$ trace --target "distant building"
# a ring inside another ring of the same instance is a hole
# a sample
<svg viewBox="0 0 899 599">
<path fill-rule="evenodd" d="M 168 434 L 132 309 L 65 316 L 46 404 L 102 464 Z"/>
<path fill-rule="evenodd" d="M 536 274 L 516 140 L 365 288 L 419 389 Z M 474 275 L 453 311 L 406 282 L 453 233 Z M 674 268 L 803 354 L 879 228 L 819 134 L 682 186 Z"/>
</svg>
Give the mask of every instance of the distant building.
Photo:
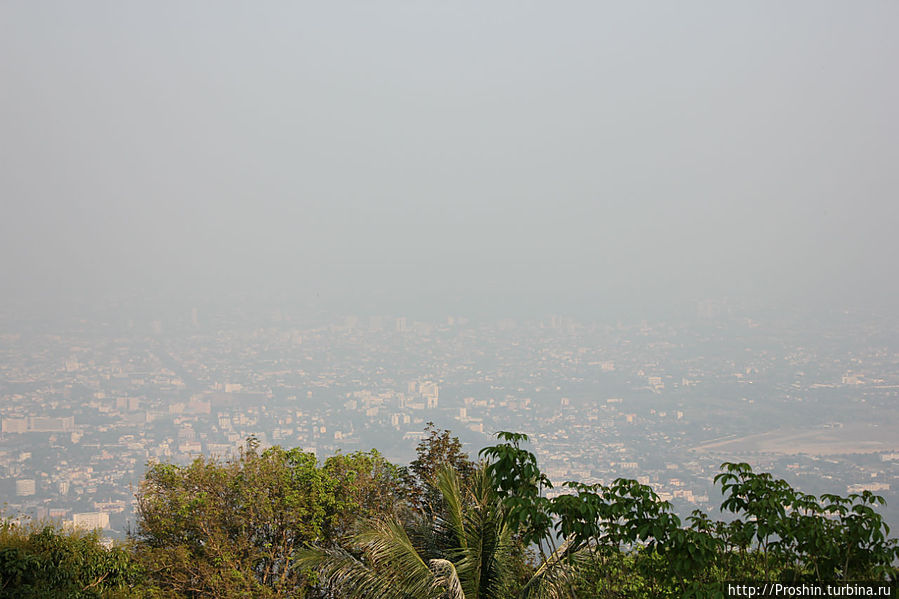
<svg viewBox="0 0 899 599">
<path fill-rule="evenodd" d="M 17 496 L 21 497 L 32 496 L 36 494 L 36 481 L 33 479 L 18 479 L 15 486 Z"/>
<path fill-rule="evenodd" d="M 845 373 L 841 379 L 841 383 L 845 385 L 860 385 L 864 384 L 864 374 L 856 373 Z"/>
<path fill-rule="evenodd" d="M 433 409 L 438 407 L 439 392 L 437 383 L 428 381 L 420 383 L 419 388 L 420 393 L 425 402 L 428 409 Z"/>
<path fill-rule="evenodd" d="M 697 304 L 697 316 L 701 319 L 710 320 L 719 318 L 725 310 L 725 306 L 720 302 L 713 300 L 703 300 Z"/>
<path fill-rule="evenodd" d="M 410 423 L 411 419 L 409 414 L 401 413 L 396 413 L 391 416 L 391 424 L 395 427 L 399 427 L 403 425 L 407 425 Z"/>
<path fill-rule="evenodd" d="M 0 427 L 3 433 L 24 433 L 28 431 L 28 422 L 27 418 L 4 418 Z"/>
<path fill-rule="evenodd" d="M 877 482 L 875 483 L 865 483 L 849 485 L 847 487 L 847 494 L 854 494 L 861 493 L 865 491 L 875 492 L 886 491 L 890 491 L 890 484 Z"/>
<path fill-rule="evenodd" d="M 41 417 L 29 417 L 29 432 L 50 432 L 54 433 L 65 432 L 72 432 L 74 429 L 74 417 L 61 418 Z"/>
<path fill-rule="evenodd" d="M 109 514 L 105 512 L 88 512 L 86 513 L 79 513 L 73 514 L 72 526 L 75 528 L 80 528 L 88 530 L 101 529 L 109 529 Z"/>
</svg>

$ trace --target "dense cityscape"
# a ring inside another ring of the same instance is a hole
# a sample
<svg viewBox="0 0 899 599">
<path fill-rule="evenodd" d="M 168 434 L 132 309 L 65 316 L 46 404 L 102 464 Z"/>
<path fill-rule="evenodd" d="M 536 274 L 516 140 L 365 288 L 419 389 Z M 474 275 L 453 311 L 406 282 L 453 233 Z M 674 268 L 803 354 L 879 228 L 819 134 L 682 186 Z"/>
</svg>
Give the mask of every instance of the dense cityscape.
<svg viewBox="0 0 899 599">
<path fill-rule="evenodd" d="M 134 496 L 148 462 L 188 463 L 199 455 L 228 459 L 252 436 L 265 446 L 299 447 L 320 456 L 376 448 L 397 464 L 407 464 L 428 422 L 457 434 L 473 457 L 500 429 L 525 432 L 550 479 L 608 482 L 619 476 L 649 484 L 680 513 L 717 510 L 721 495 L 711 482 L 722 461 L 746 461 L 810 493 L 872 491 L 887 498 L 886 521 L 899 525 L 899 422 L 895 403 L 899 390 L 899 352 L 895 325 L 881 318 L 847 313 L 832 316 L 826 329 L 805 315 L 749 314 L 722 301 L 699 302 L 694 315 L 680 320 L 600 323 L 557 316 L 534 319 L 471 320 L 452 316 L 429 322 L 402 316 L 339 316 L 312 326 L 282 307 L 251 315 L 193 308 L 167 318 L 74 320 L 59 328 L 8 319 L 0 331 L 0 489 L 4 516 L 42 518 L 102 529 L 109 538 L 121 538 L 135 525 Z"/>
</svg>

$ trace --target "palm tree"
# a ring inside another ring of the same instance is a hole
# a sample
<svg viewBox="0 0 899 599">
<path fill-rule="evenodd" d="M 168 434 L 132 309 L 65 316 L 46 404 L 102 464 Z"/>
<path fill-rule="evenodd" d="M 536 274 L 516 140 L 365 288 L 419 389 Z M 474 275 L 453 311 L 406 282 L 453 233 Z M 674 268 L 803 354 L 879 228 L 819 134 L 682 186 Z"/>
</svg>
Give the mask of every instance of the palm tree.
<svg viewBox="0 0 899 599">
<path fill-rule="evenodd" d="M 566 595 L 564 582 L 566 570 L 563 547 L 537 568 L 530 580 L 523 584 L 514 580 L 512 574 L 516 559 L 520 559 L 513 536 L 513 528 L 502 502 L 495 492 L 486 468 L 482 466 L 474 474 L 469 485 L 462 485 L 456 471 L 448 467 L 438 472 L 434 483 L 445 505 L 442 514 L 429 521 L 420 521 L 405 525 L 397 517 L 369 520 L 351 541 L 351 551 L 339 549 L 313 549 L 302 552 L 297 565 L 317 572 L 325 585 L 338 597 L 381 599 L 503 599 L 519 597 L 561 597 Z"/>
</svg>

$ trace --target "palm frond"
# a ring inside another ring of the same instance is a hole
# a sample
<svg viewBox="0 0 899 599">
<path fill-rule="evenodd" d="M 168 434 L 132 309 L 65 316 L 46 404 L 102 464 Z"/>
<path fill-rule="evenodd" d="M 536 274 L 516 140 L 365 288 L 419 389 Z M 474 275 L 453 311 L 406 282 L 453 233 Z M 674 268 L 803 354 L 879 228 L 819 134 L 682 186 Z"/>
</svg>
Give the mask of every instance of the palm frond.
<svg viewBox="0 0 899 599">
<path fill-rule="evenodd" d="M 408 599 L 409 595 L 389 578 L 369 566 L 342 549 L 310 549 L 300 551 L 295 562 L 296 568 L 314 570 L 320 575 L 325 586 L 345 593 L 349 596 L 361 599 Z"/>
<path fill-rule="evenodd" d="M 442 559 L 431 559 L 428 564 L 435 577 L 435 583 L 439 588 L 444 589 L 444 593 L 441 599 L 466 599 L 464 591 L 456 569 L 454 565 L 451 561 Z"/>
<path fill-rule="evenodd" d="M 365 552 L 372 562 L 391 572 L 399 587 L 413 597 L 434 597 L 434 578 L 433 574 L 414 546 L 401 523 L 393 519 L 375 521 L 354 538 L 354 544 Z"/>
<path fill-rule="evenodd" d="M 518 596 L 523 599 L 564 599 L 572 597 L 573 591 L 573 582 L 575 577 L 577 565 L 587 559 L 586 549 L 575 550 L 574 544 L 566 540 L 541 564 L 520 591 Z"/>
<path fill-rule="evenodd" d="M 458 551 L 456 563 L 467 597 L 474 598 L 503 596 L 510 578 L 509 559 L 512 553 L 512 536 L 501 500 L 496 494 L 491 481 L 483 467 L 472 475 L 469 493 L 469 500 L 463 514 L 463 529 L 466 540 L 463 548 Z"/>
<path fill-rule="evenodd" d="M 581 551 L 569 543 L 564 543 L 539 567 L 523 588 L 515 584 L 513 571 L 520 548 L 514 539 L 506 508 L 497 494 L 486 470 L 482 467 L 463 483 L 456 472 L 450 469 L 439 470 L 433 481 L 444 502 L 444 508 L 436 516 L 402 522 L 397 517 L 368 521 L 352 539 L 350 550 L 361 558 L 343 550 L 306 550 L 296 564 L 317 571 L 326 585 L 341 596 L 365 599 L 489 599 L 516 596 L 520 599 L 561 599 L 571 597 Z"/>
<path fill-rule="evenodd" d="M 371 522 L 353 538 L 352 545 L 364 554 L 361 560 L 343 549 L 310 549 L 300 552 L 296 561 L 297 567 L 314 570 L 321 576 L 325 585 L 350 597 L 364 599 L 436 599 L 443 594 L 443 589 L 428 564 L 422 560 L 400 523 L 394 520 L 376 520 Z"/>
<path fill-rule="evenodd" d="M 464 500 L 462 486 L 457 473 L 452 467 L 446 466 L 438 471 L 435 478 L 435 486 L 442 496 L 446 509 L 446 521 L 441 523 L 455 539 L 460 548 L 465 548 L 467 541 L 464 526 L 463 504 Z"/>
</svg>

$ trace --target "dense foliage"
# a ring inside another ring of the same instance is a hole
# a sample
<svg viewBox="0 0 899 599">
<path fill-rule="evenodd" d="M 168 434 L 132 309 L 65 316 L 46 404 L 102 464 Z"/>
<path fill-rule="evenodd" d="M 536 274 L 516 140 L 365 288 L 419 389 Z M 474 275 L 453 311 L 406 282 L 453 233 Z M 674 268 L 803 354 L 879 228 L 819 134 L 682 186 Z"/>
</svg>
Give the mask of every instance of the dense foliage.
<svg viewBox="0 0 899 599">
<path fill-rule="evenodd" d="M 107 548 L 100 544 L 98 532 L 63 531 L 50 524 L 38 524 L 23 526 L 0 520 L 0 599 L 106 599 L 143 596 L 140 587 L 144 580 L 141 566 L 125 547 Z"/>
<path fill-rule="evenodd" d="M 275 447 L 260 452 L 252 441 L 237 460 L 225 464 L 199 459 L 186 467 L 158 463 L 150 467 L 138 493 L 139 526 L 136 549 L 139 560 L 145 564 L 152 579 L 160 586 L 190 597 L 271 597 L 302 596 L 309 585 L 308 575 L 293 564 L 298 552 L 308 544 L 332 545 L 350 531 L 357 518 L 366 518 L 391 511 L 400 497 L 397 470 L 376 452 L 334 456 L 319 467 L 314 454 Z"/>
<path fill-rule="evenodd" d="M 489 463 L 487 467 L 514 521 L 526 539 L 539 545 L 542 555 L 548 546 L 560 553 L 573 583 L 571 596 L 696 596 L 720 594 L 721 582 L 736 580 L 772 580 L 792 582 L 843 580 L 896 580 L 899 548 L 875 507 L 884 500 L 868 492 L 843 497 L 828 493 L 819 498 L 793 489 L 786 481 L 754 472 L 747 463 L 725 463 L 716 479 L 724 496 L 721 510 L 736 516 L 729 522 L 711 520 L 708 515 L 696 509 L 684 524 L 650 487 L 628 479 L 617 479 L 609 485 L 563 482 L 566 493 L 548 499 L 542 491 L 553 486 L 537 466 L 536 456 L 520 447 L 527 436 L 515 433 L 499 433 L 500 444 L 482 450 Z"/>
<path fill-rule="evenodd" d="M 396 516 L 371 520 L 351 539 L 350 549 L 311 549 L 302 554 L 302 565 L 322 573 L 325 586 L 339 591 L 346 597 L 400 599 L 410 597 L 441 597 L 448 591 L 455 597 L 502 597 L 513 585 L 512 577 L 518 556 L 510 525 L 484 467 L 473 473 L 467 486 L 450 466 L 437 471 L 434 481 L 435 489 L 447 509 L 433 520 L 426 517 L 403 521 Z"/>
<path fill-rule="evenodd" d="M 451 467 L 465 483 L 475 472 L 475 465 L 462 450 L 462 445 L 458 438 L 451 435 L 450 431 L 438 429 L 433 422 L 428 422 L 422 438 L 416 448 L 417 456 L 403 472 L 403 481 L 409 507 L 420 513 L 434 514 L 442 511 L 444 507 L 442 495 L 433 483 L 437 474 L 442 468 Z"/>
<path fill-rule="evenodd" d="M 45 525 L 25 527 L 4 522 L 0 526 L 0 599 L 16 597 L 131 598 L 403 598 L 505 599 L 510 598 L 720 596 L 723 580 L 811 581 L 842 580 L 896 580 L 899 548 L 876 509 L 884 500 L 870 493 L 812 496 L 743 463 L 725 463 L 715 481 L 721 487 L 723 521 L 696 510 L 683 522 L 650 487 L 626 478 L 599 485 L 565 481 L 555 491 L 532 453 L 523 448 L 526 435 L 499 432 L 498 443 L 483 450 L 477 463 L 469 459 L 456 438 L 429 423 L 412 464 L 404 469 L 393 465 L 375 451 L 333 456 L 321 463 L 311 453 L 274 447 L 262 451 L 252 438 L 237 458 L 224 462 L 200 458 L 186 466 L 151 464 L 138 491 L 138 526 L 130 543 L 106 549 L 97 535 Z"/>
</svg>

